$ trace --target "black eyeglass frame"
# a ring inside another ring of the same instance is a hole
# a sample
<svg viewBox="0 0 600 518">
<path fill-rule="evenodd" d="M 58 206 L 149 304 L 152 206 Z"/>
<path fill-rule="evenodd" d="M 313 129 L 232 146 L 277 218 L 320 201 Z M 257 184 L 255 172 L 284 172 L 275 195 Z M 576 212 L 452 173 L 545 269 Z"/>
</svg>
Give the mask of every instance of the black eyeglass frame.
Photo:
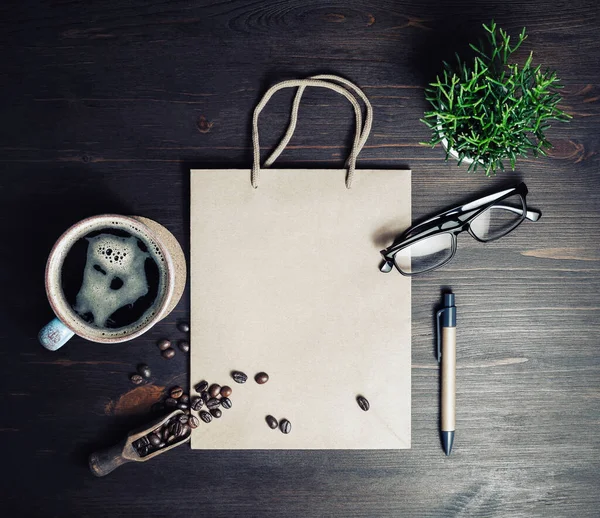
<svg viewBox="0 0 600 518">
<path fill-rule="evenodd" d="M 454 257 L 457 247 L 457 235 L 467 230 L 475 240 L 483 243 L 493 241 L 505 236 L 516 228 L 526 219 L 537 221 L 542 215 L 541 211 L 531 209 L 527 210 L 526 197 L 528 190 L 524 182 L 515 187 L 508 189 L 504 189 L 446 211 L 411 227 L 399 236 L 391 246 L 381 251 L 384 261 L 380 268 L 383 273 L 389 273 L 394 267 L 404 276 L 411 276 L 432 271 L 445 265 Z M 404 272 L 396 265 L 395 256 L 398 252 L 424 238 L 440 235 L 445 233 L 450 234 L 452 239 L 452 250 L 448 258 L 441 263 L 430 268 L 413 273 Z M 520 218 L 507 230 L 502 234 L 486 239 L 479 238 L 471 229 L 470 223 L 489 208 L 514 195 L 518 195 L 522 202 L 522 209 L 505 205 L 498 205 L 504 209 L 520 214 Z"/>
</svg>

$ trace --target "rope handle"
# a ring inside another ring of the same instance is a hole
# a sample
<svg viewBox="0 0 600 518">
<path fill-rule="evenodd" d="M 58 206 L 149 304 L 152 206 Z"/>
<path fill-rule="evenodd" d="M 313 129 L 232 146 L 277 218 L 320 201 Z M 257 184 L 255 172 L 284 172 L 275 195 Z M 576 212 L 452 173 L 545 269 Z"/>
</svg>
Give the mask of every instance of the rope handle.
<svg viewBox="0 0 600 518">
<path fill-rule="evenodd" d="M 357 157 L 367 141 L 372 126 L 373 116 L 372 107 L 367 97 L 362 90 L 348 80 L 332 75 L 319 75 L 305 79 L 284 81 L 273 86 L 267 91 L 255 109 L 253 117 L 253 129 L 252 133 L 254 157 L 251 178 L 252 187 L 258 188 L 261 165 L 260 164 L 260 149 L 258 127 L 259 115 L 273 95 L 278 91 L 285 88 L 299 87 L 293 102 L 289 125 L 283 138 L 271 155 L 265 162 L 264 167 L 270 167 L 286 147 L 293 135 L 296 127 L 300 102 L 306 87 L 311 86 L 329 89 L 341 94 L 352 104 L 355 114 L 356 132 L 350 154 L 345 164 L 348 171 L 346 177 L 346 188 L 351 188 L 356 166 Z M 366 114 L 363 126 L 361 107 L 356 98 L 355 94 L 363 101 L 366 107 Z"/>
</svg>

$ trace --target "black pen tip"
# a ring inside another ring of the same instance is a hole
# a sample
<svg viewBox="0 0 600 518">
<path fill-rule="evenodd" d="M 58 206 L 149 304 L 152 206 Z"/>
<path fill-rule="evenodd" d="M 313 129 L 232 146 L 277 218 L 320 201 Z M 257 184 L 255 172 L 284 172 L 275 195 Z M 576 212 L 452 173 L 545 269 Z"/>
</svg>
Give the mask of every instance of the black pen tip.
<svg viewBox="0 0 600 518">
<path fill-rule="evenodd" d="M 447 457 L 448 456 L 449 456 L 451 452 L 454 440 L 455 431 L 443 431 L 441 432 L 442 436 L 442 442 L 444 451 Z"/>
</svg>

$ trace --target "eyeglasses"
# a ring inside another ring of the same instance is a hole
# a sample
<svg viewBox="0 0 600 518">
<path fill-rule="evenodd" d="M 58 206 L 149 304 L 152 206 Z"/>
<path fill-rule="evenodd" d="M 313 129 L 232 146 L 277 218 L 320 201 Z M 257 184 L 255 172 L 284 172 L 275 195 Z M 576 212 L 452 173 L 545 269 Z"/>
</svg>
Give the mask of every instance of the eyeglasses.
<svg viewBox="0 0 600 518">
<path fill-rule="evenodd" d="M 515 187 L 491 194 L 461 206 L 454 208 L 409 228 L 389 247 L 381 251 L 384 261 L 380 267 L 381 272 L 389 273 L 394 265 L 402 275 L 409 276 L 431 271 L 448 263 L 454 256 L 457 246 L 457 235 L 467 230 L 472 237 L 481 242 L 489 242 L 500 238 L 512 231 L 526 219 L 536 221 L 542 216 L 540 211 L 527 209 L 525 198 L 528 192 L 526 185 L 522 183 Z"/>
</svg>

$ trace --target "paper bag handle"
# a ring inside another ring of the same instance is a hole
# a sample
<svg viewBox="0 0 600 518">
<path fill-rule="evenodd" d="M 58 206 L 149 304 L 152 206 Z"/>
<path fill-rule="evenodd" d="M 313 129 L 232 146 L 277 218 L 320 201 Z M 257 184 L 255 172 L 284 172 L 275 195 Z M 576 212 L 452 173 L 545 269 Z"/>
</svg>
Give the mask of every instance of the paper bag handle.
<svg viewBox="0 0 600 518">
<path fill-rule="evenodd" d="M 270 99 L 278 90 L 291 87 L 298 87 L 291 111 L 290 123 L 282 140 L 265 163 L 265 167 L 271 166 L 287 145 L 292 137 L 296 127 L 299 105 L 306 86 L 312 86 L 331 89 L 344 96 L 352 104 L 355 113 L 356 131 L 351 151 L 345 165 L 348 170 L 346 177 L 346 188 L 351 188 L 358 155 L 366 143 L 372 126 L 373 114 L 372 106 L 363 91 L 348 80 L 332 75 L 319 75 L 305 79 L 284 81 L 275 85 L 268 90 L 256 107 L 253 116 L 253 129 L 252 133 L 254 156 L 251 178 L 252 185 L 255 189 L 258 187 L 260 171 L 260 149 L 258 129 L 258 117 Z M 362 122 L 362 110 L 352 90 L 362 99 L 366 107 L 366 113 L 364 126 Z"/>
</svg>

